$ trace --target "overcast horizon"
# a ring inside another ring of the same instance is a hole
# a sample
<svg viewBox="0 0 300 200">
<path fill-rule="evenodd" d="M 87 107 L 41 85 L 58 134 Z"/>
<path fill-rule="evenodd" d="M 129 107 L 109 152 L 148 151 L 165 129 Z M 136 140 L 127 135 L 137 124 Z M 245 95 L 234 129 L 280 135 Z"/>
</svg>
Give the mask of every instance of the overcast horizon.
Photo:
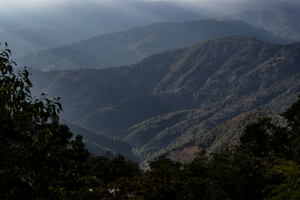
<svg viewBox="0 0 300 200">
<path fill-rule="evenodd" d="M 35 0 L 22 1 L 18 0 L 12 0 L 3 2 L 0 9 L 1 13 L 0 16 L 5 20 L 0 30 L 12 28 L 42 26 L 44 27 L 59 28 L 67 26 L 71 26 L 74 21 L 90 23 L 95 24 L 97 18 L 101 21 L 104 17 L 107 22 L 117 20 L 114 17 L 116 13 L 125 18 L 130 16 L 134 19 L 128 18 L 128 20 L 132 20 L 143 21 L 143 23 L 150 23 L 162 21 L 181 21 L 190 20 L 198 16 L 207 17 L 228 15 L 241 10 L 250 9 L 257 9 L 266 8 L 281 2 L 287 2 L 287 0 L 258 0 L 217 0 L 213 1 L 203 0 L 172 0 L 168 1 L 146 0 L 88 0 L 84 1 L 80 0 L 45 0 L 41 1 Z M 180 16 L 175 12 L 183 12 Z M 288 2 L 297 2 L 289 0 Z"/>
</svg>

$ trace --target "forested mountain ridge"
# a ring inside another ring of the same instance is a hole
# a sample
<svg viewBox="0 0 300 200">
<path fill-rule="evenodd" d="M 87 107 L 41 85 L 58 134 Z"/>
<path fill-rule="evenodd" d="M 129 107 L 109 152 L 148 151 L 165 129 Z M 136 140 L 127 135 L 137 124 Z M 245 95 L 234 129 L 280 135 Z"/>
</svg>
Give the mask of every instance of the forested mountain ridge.
<svg viewBox="0 0 300 200">
<path fill-rule="evenodd" d="M 50 49 L 34 51 L 22 57 L 14 59 L 19 65 L 23 65 L 46 71 L 59 70 L 67 70 L 85 68 L 104 68 L 129 65 L 143 59 L 152 54 L 166 50 L 170 50 L 180 48 L 187 47 L 202 41 L 218 37 L 234 35 L 253 36 L 264 41 L 275 43 L 285 44 L 288 42 L 281 38 L 274 36 L 267 31 L 261 28 L 256 28 L 242 21 L 226 20 L 222 18 L 191 21 L 181 23 L 167 22 L 156 23 L 132 29 L 122 32 L 118 32 L 101 35 L 73 44 Z"/>
<path fill-rule="evenodd" d="M 175 146 L 202 135 L 222 123 L 242 113 L 261 107 L 279 112 L 283 110 L 296 100 L 296 95 L 300 87 L 300 71 L 299 67 L 300 59 L 300 42 L 287 45 L 278 45 L 266 43 L 252 37 L 230 36 L 202 42 L 187 48 L 168 51 L 153 55 L 133 65 L 99 70 L 92 69 L 71 71 L 40 72 L 32 69 L 35 94 L 44 92 L 50 95 L 62 97 L 61 102 L 65 108 L 61 117 L 85 127 L 124 139 L 134 146 L 133 153 L 142 160 L 149 158 L 156 152 L 163 148 Z M 162 127 L 150 126 L 142 126 L 149 123 L 156 120 Z M 139 138 L 148 138 L 148 141 L 140 141 Z"/>
<path fill-rule="evenodd" d="M 165 148 L 154 154 L 156 155 L 148 160 L 156 160 L 160 156 L 165 156 L 170 159 L 174 161 L 185 162 L 191 161 L 196 155 L 196 153 L 204 149 L 206 150 L 208 155 L 219 151 L 226 148 L 231 144 L 235 144 L 238 140 L 248 124 L 256 122 L 263 117 L 272 117 L 272 123 L 275 125 L 285 126 L 285 120 L 277 113 L 258 108 L 258 109 L 241 114 L 219 125 L 201 136 L 184 143 L 175 146 L 171 148 Z"/>
</svg>

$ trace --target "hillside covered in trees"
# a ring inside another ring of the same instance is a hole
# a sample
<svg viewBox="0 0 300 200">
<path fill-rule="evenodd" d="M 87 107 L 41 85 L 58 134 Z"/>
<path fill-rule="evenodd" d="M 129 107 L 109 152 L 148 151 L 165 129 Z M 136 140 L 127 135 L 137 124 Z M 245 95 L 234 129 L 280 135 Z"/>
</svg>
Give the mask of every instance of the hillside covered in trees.
<svg viewBox="0 0 300 200">
<path fill-rule="evenodd" d="M 44 93 L 50 96 L 59 96 L 64 109 L 60 116 L 68 121 L 87 128 L 122 140 L 133 146 L 132 152 L 141 162 L 149 158 L 155 153 L 165 148 L 170 148 L 198 137 L 213 129 L 218 125 L 246 112 L 253 110 L 259 107 L 276 112 L 281 112 L 295 101 L 299 88 L 299 65 L 300 61 L 299 42 L 288 45 L 279 45 L 267 43 L 252 37 L 234 36 L 229 36 L 205 41 L 186 48 L 168 51 L 152 55 L 133 65 L 99 70 L 93 69 L 66 71 L 43 72 L 32 69 L 33 95 Z M 93 143 L 99 143 L 95 139 Z"/>
<path fill-rule="evenodd" d="M 196 138 L 169 148 L 165 148 L 158 152 L 151 158 L 148 160 L 156 160 L 160 156 L 165 156 L 173 161 L 188 162 L 195 158 L 198 152 L 204 149 L 206 150 L 207 154 L 212 154 L 222 150 L 231 145 L 236 143 L 245 129 L 248 124 L 256 122 L 261 118 L 266 117 L 272 118 L 272 123 L 277 126 L 279 125 L 283 126 L 286 125 L 284 118 L 277 113 L 258 108 L 254 110 L 241 114 L 221 124 L 217 125 L 217 127 Z"/>
</svg>

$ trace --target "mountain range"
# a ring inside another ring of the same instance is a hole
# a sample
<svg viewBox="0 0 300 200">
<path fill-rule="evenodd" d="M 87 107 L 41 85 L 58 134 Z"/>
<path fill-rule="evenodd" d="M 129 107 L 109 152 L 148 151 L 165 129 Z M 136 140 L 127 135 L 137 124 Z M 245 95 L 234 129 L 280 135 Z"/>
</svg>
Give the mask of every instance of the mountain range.
<svg viewBox="0 0 300 200">
<path fill-rule="evenodd" d="M 127 66 L 102 69 L 87 69 L 45 72 L 32 69 L 33 94 L 37 95 L 43 92 L 51 96 L 60 97 L 64 110 L 61 114 L 61 117 L 80 126 L 92 129 L 96 133 L 101 133 L 127 143 L 125 149 L 132 148 L 131 153 L 143 162 L 161 153 L 202 136 L 219 125 L 241 114 L 255 109 L 259 107 L 276 112 L 280 112 L 291 105 L 297 99 L 297 95 L 300 85 L 300 42 L 287 45 L 271 44 L 252 37 L 238 36 L 228 36 L 201 42 L 186 48 L 172 50 L 154 54 L 134 64 Z M 94 136 L 93 143 L 100 143 Z"/>
<path fill-rule="evenodd" d="M 96 69 L 129 65 L 141 60 L 154 53 L 175 49 L 187 47 L 202 41 L 218 37 L 234 35 L 252 36 L 265 41 L 273 43 L 287 44 L 288 42 L 281 38 L 273 35 L 261 28 L 257 28 L 239 20 L 227 20 L 223 18 L 216 18 L 212 19 L 191 21 L 181 23 L 169 22 L 156 23 L 128 30 L 128 31 L 112 33 L 101 35 L 69 45 L 49 49 L 37 50 L 26 55 L 15 59 L 17 63 L 23 66 L 28 66 L 45 71 L 96 68 Z"/>
</svg>

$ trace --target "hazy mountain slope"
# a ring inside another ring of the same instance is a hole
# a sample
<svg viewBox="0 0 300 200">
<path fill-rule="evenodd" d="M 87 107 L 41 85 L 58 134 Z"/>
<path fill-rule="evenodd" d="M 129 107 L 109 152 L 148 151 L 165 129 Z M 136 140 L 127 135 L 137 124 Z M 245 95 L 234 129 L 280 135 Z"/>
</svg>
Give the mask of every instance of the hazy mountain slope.
<svg viewBox="0 0 300 200">
<path fill-rule="evenodd" d="M 7 42 L 9 47 L 13 52 L 12 56 L 17 57 L 22 56 L 30 52 L 35 50 L 40 49 L 52 48 L 77 42 L 86 38 L 82 33 L 69 30 L 65 30 L 61 29 L 61 30 L 42 27 L 24 27 L 20 28 L 1 30 L 0 32 L 1 44 Z"/>
<path fill-rule="evenodd" d="M 247 125 L 253 122 L 256 122 L 259 118 L 266 117 L 273 117 L 272 123 L 276 125 L 284 125 L 285 122 L 283 118 L 276 113 L 270 111 L 259 109 L 243 113 L 232 119 L 220 124 L 212 130 L 197 138 L 169 149 L 164 149 L 157 153 L 154 157 L 149 159 L 154 159 L 158 156 L 163 155 L 173 160 L 173 161 L 188 162 L 194 158 L 196 153 L 202 149 L 206 149 L 208 154 L 213 153 L 228 146 L 229 145 L 235 143 L 238 139 Z"/>
<path fill-rule="evenodd" d="M 33 82 L 35 94 L 43 92 L 47 93 L 51 96 L 60 96 L 64 110 L 61 117 L 85 127 L 107 134 L 123 138 L 134 146 L 133 153 L 141 159 L 150 158 L 157 151 L 177 145 L 200 136 L 220 124 L 235 117 L 244 112 L 252 110 L 260 106 L 277 111 L 287 108 L 294 102 L 300 87 L 300 42 L 289 45 L 277 45 L 266 43 L 252 37 L 232 36 L 205 41 L 187 48 L 163 52 L 158 54 L 154 54 L 143 60 L 133 65 L 99 70 L 85 70 L 42 72 L 31 69 L 33 76 Z"/>
<path fill-rule="evenodd" d="M 35 51 L 25 56 L 15 59 L 18 64 L 28 66 L 45 71 L 58 70 L 65 70 L 85 68 L 104 68 L 129 65 L 149 56 L 151 54 L 167 50 L 186 47 L 197 43 L 201 41 L 218 37 L 233 35 L 253 36 L 262 40 L 273 43 L 287 43 L 283 39 L 274 36 L 265 30 L 260 28 L 256 28 L 242 21 L 233 21 L 221 19 L 215 20 L 202 20 L 179 23 L 170 22 L 156 23 L 136 28 L 123 32 L 119 32 L 101 35 L 70 45 L 51 49 Z"/>
<path fill-rule="evenodd" d="M 264 28 L 270 32 L 274 35 L 279 36 L 285 39 L 292 41 L 300 41 L 300 3 L 287 3 L 285 4 L 281 4 L 272 7 L 268 9 L 256 10 L 249 10 L 241 11 L 237 13 L 227 16 L 226 18 L 238 20 L 242 20 L 256 27 L 260 27 Z"/>
<path fill-rule="evenodd" d="M 52 48 L 77 42 L 102 34 L 122 31 L 152 23 L 166 21 L 181 22 L 204 18 L 203 14 L 206 9 L 202 8 L 198 9 L 190 8 L 174 5 L 174 2 L 158 1 L 120 1 L 116 3 L 113 1 L 78 1 L 72 4 L 66 1 L 59 1 L 59 4 L 53 2 L 49 4 L 40 1 L 33 5 L 27 2 L 25 8 L 18 3 L 11 3 L 11 5 L 3 3 L 0 9 L 0 16 L 2 20 L 0 28 L 1 44 L 7 42 L 13 53 L 14 57 L 22 56 L 31 51 L 38 49 Z"/>
</svg>

